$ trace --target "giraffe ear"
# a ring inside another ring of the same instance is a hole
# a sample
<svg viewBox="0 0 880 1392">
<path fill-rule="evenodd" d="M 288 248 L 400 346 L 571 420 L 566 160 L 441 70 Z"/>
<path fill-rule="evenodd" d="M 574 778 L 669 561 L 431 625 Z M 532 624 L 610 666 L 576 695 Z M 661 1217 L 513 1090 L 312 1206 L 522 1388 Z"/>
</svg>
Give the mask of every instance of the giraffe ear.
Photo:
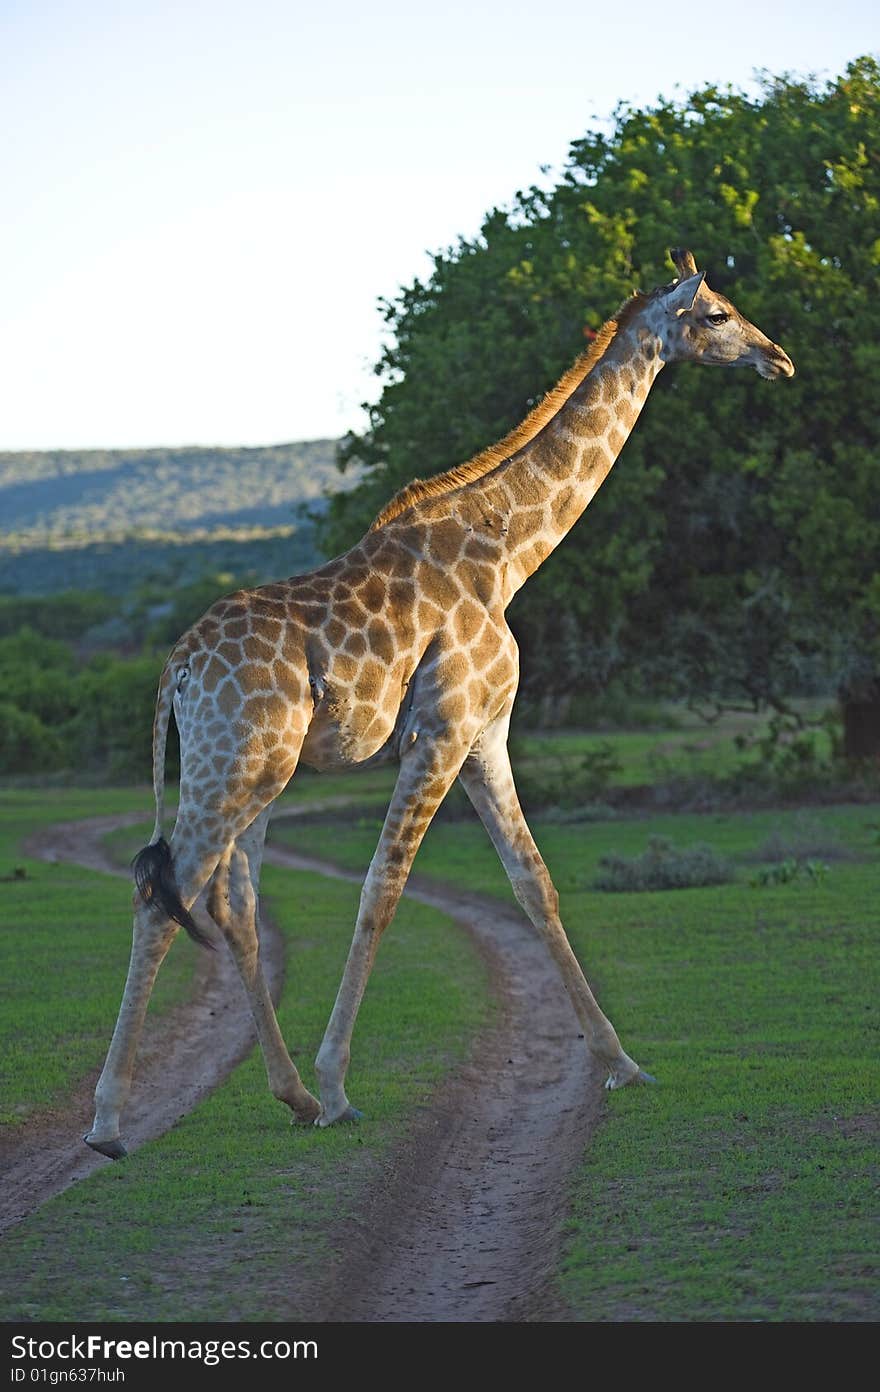
<svg viewBox="0 0 880 1392">
<path fill-rule="evenodd" d="M 705 272 L 700 272 L 677 282 L 669 291 L 665 298 L 665 308 L 669 314 L 679 315 L 692 309 L 697 295 L 705 277 Z"/>
</svg>

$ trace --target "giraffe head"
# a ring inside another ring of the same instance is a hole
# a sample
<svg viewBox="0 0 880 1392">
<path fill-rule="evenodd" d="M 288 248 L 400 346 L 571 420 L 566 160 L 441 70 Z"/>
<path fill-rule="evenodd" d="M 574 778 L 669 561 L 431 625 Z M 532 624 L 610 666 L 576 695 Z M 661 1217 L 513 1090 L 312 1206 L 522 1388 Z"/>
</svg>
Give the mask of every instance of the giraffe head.
<svg viewBox="0 0 880 1392">
<path fill-rule="evenodd" d="M 744 317 L 727 298 L 709 289 L 703 272 L 698 272 L 692 253 L 677 247 L 669 253 L 678 273 L 678 279 L 652 295 L 655 326 L 662 340 L 664 361 L 692 361 L 727 367 L 753 367 L 763 378 L 793 377 L 795 369 L 785 352 Z"/>
</svg>

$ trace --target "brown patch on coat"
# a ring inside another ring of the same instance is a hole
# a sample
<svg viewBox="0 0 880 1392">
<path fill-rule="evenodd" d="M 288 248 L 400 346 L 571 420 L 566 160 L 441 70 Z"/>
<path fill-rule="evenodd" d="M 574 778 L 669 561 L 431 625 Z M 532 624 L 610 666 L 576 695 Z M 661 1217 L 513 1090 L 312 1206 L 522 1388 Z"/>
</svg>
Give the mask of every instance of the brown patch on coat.
<svg viewBox="0 0 880 1392">
<path fill-rule="evenodd" d="M 218 655 L 227 661 L 233 669 L 237 669 L 242 663 L 242 655 L 241 646 L 237 643 L 229 641 L 224 641 L 219 644 L 217 650 Z"/>
<path fill-rule="evenodd" d="M 302 695 L 302 684 L 297 674 L 289 664 L 277 659 L 273 664 L 272 671 L 276 688 L 291 701 L 298 701 Z"/>
<path fill-rule="evenodd" d="M 224 677 L 228 675 L 228 669 L 216 656 L 212 655 L 201 677 L 201 684 L 204 691 L 213 692 Z"/>
<path fill-rule="evenodd" d="M 388 664 L 393 660 L 395 653 L 395 644 L 394 639 L 387 625 L 377 619 L 371 621 L 366 631 L 366 637 L 370 648 L 375 655 Z"/>
<path fill-rule="evenodd" d="M 238 681 L 241 689 L 245 694 L 249 694 L 260 691 L 270 691 L 274 685 L 272 673 L 267 665 L 252 663 L 245 666 L 237 674 Z"/>
<path fill-rule="evenodd" d="M 280 638 L 282 630 L 282 624 L 278 619 L 266 617 L 257 609 L 252 616 L 252 632 L 258 635 L 274 646 Z"/>
<path fill-rule="evenodd" d="M 257 636 L 251 636 L 245 639 L 243 646 L 244 652 L 247 658 L 252 661 L 270 661 L 274 658 L 276 650 L 274 645 Z"/>
</svg>

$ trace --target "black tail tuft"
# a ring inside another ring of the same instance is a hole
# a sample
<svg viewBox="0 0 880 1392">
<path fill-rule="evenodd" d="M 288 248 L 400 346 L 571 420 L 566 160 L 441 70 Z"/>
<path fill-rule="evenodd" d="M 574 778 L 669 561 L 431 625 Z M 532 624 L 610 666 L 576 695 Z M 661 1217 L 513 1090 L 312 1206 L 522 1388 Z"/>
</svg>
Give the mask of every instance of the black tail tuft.
<svg viewBox="0 0 880 1392">
<path fill-rule="evenodd" d="M 132 861 L 135 883 L 140 896 L 147 905 L 155 904 L 161 908 L 171 920 L 179 924 L 199 944 L 213 950 L 215 944 L 198 926 L 189 911 L 183 906 L 175 880 L 170 848 L 165 839 L 160 837 L 158 841 L 149 845 L 140 851 Z"/>
</svg>

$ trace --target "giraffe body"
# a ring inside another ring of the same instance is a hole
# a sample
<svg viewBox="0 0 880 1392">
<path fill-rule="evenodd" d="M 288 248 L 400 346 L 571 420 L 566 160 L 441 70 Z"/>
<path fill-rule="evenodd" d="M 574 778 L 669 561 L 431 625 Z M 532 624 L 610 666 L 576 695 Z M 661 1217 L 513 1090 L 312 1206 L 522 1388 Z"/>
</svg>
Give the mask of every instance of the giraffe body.
<svg viewBox="0 0 880 1392">
<path fill-rule="evenodd" d="M 569 531 L 604 481 L 665 362 L 690 359 L 725 366 L 753 366 L 765 377 L 793 375 L 787 355 L 704 284 L 688 252 L 674 253 L 680 279 L 648 296 L 635 296 L 518 430 L 467 465 L 401 491 L 352 550 L 310 574 L 221 598 L 175 646 L 162 674 L 153 729 L 157 827 L 138 869 L 132 959 L 117 1026 L 96 1094 L 97 1112 L 87 1143 L 115 1158 L 120 1154 L 119 1115 L 129 1089 L 136 1048 L 155 975 L 180 924 L 196 932 L 188 909 L 206 886 L 208 907 L 233 952 L 252 1006 L 272 1090 L 302 1120 L 327 1124 L 356 1115 L 343 1090 L 354 1022 L 382 933 L 392 917 L 423 834 L 453 781 L 459 777 L 503 860 L 515 894 L 557 962 L 589 1048 L 608 1070 L 608 1087 L 647 1077 L 624 1051 L 592 994 L 562 928 L 555 889 L 520 810 L 507 753 L 507 732 L 519 674 L 518 651 L 504 614 L 513 595 Z M 259 963 L 256 904 L 263 844 L 271 805 L 301 762 L 320 770 L 349 767 L 387 758 L 400 760 L 399 777 L 363 889 L 355 932 L 340 989 L 316 1063 L 321 1102 L 305 1089 L 281 1037 Z M 172 709 L 181 739 L 180 804 L 169 848 L 161 838 L 164 747 Z"/>
</svg>

